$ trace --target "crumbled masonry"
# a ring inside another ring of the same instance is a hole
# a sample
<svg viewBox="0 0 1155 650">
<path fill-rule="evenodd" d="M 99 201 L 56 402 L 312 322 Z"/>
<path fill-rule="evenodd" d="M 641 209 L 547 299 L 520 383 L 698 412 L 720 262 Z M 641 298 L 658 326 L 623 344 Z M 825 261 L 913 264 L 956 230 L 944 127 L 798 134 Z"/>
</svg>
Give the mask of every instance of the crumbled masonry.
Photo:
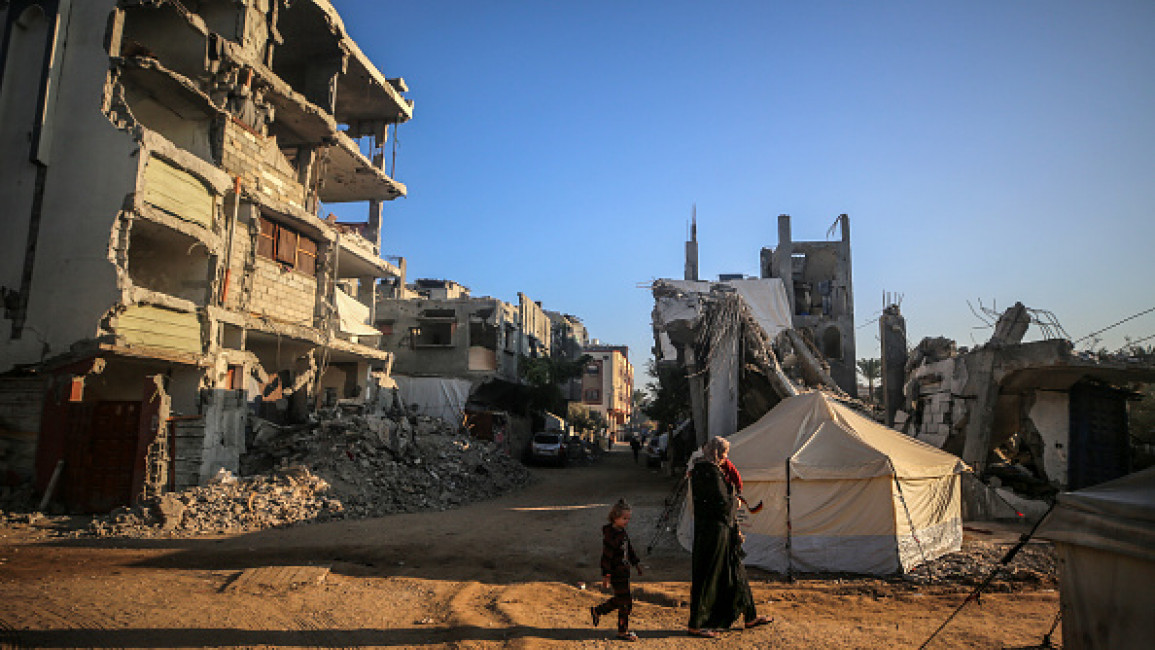
<svg viewBox="0 0 1155 650">
<path fill-rule="evenodd" d="M 238 479 L 223 471 L 206 485 L 163 495 L 98 518 L 81 534 L 130 537 L 189 536 L 247 532 L 302 523 L 373 517 L 396 513 L 446 509 L 496 496 L 525 484 L 529 475 L 525 467 L 503 453 L 494 443 L 468 438 L 440 419 L 418 416 L 414 424 L 403 416 L 394 418 L 343 414 L 340 410 L 329 410 L 315 423 L 300 427 L 259 427 L 251 452 L 241 460 L 242 470 L 253 474 Z"/>
</svg>

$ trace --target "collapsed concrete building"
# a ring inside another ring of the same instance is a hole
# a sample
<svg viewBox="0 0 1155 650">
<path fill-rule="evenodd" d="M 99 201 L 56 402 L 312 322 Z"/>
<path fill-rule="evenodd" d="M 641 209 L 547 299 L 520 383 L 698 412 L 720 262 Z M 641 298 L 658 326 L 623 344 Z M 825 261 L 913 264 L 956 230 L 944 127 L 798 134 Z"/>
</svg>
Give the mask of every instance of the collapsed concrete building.
<svg viewBox="0 0 1155 650">
<path fill-rule="evenodd" d="M 0 413 L 1 426 L 36 445 L 35 468 L 16 467 L 16 474 L 33 473 L 41 492 L 58 480 L 57 497 L 72 508 L 98 512 L 156 492 L 198 484 L 222 467 L 234 470 L 245 445 L 245 413 L 292 420 L 325 399 L 369 399 L 394 356 L 378 347 L 372 324 L 379 278 L 403 278 L 404 260 L 392 263 L 380 258 L 382 204 L 408 191 L 387 170 L 389 132 L 413 116 L 404 80 L 385 77 L 348 36 L 339 16 L 327 0 L 13 0 L 0 4 L 0 203 L 8 215 L 0 268 L 6 330 L 0 348 L 0 393 L 39 396 L 43 408 Z M 365 221 L 344 225 L 324 216 L 326 205 L 355 202 L 365 207 Z"/>
<path fill-rule="evenodd" d="M 1047 312 L 1038 312 L 1018 303 L 998 317 L 991 340 L 973 349 L 959 348 L 948 338 L 924 338 L 907 357 L 905 338 L 894 334 L 906 328 L 897 304 L 887 307 L 882 337 L 884 358 L 905 370 L 899 391 L 905 398 L 895 411 L 894 426 L 918 439 L 960 456 L 978 475 L 1001 490 L 994 492 L 964 483 L 964 501 L 972 518 L 1007 515 L 1004 499 L 1025 512 L 1031 509 L 1016 498 L 1032 499 L 1049 496 L 1059 490 L 1074 490 L 1122 476 L 1132 471 L 1127 402 L 1138 395 L 1128 386 L 1155 381 L 1155 364 L 1135 359 L 1101 359 L 1096 355 L 1076 352 L 1070 340 Z M 1032 323 L 1042 329 L 1044 340 L 1022 342 Z M 884 372 L 884 393 L 891 393 L 893 377 Z"/>
<path fill-rule="evenodd" d="M 545 312 L 551 323 L 551 354 L 554 359 L 566 361 L 575 361 L 581 358 L 590 344 L 589 334 L 584 324 L 578 316 L 547 310 Z M 564 399 L 572 402 L 581 401 L 583 397 L 583 379 L 579 377 L 566 382 L 561 388 Z"/>
<path fill-rule="evenodd" d="M 553 322 L 538 302 L 519 292 L 517 305 L 490 297 L 474 297 L 466 286 L 447 280 L 421 279 L 406 287 L 404 292 L 387 295 L 382 291 L 376 302 L 375 323 L 381 334 L 380 347 L 394 357 L 393 376 L 405 405 L 416 405 L 419 412 L 450 421 L 464 422 L 481 439 L 501 439 L 508 452 L 519 456 L 531 433 L 529 421 L 517 404 L 526 402 L 519 373 L 520 358 L 551 357 Z"/>
<path fill-rule="evenodd" d="M 817 346 L 830 366 L 830 375 L 847 394 L 857 395 L 857 379 L 852 272 L 849 219 L 846 214 L 841 214 L 830 230 L 831 235 L 837 227 L 840 238 L 832 241 L 793 241 L 790 216 L 783 214 L 778 217 L 778 248 L 762 248 L 760 262 L 762 278 L 780 278 L 791 307 L 792 325 Z"/>
<path fill-rule="evenodd" d="M 841 215 L 842 238 L 837 242 L 792 242 L 788 215 L 779 216 L 779 248 L 763 249 L 761 257 L 762 278 L 727 275 L 714 282 L 698 280 L 696 220 L 691 229 L 684 280 L 658 280 L 651 285 L 655 303 L 652 317 L 655 342 L 654 353 L 659 369 L 673 366 L 688 377 L 693 427 L 694 440 L 684 441 L 687 452 L 713 437 L 728 436 L 760 417 L 783 399 L 798 394 L 801 387 L 820 387 L 849 399 L 842 387 L 845 372 L 834 370 L 854 367 L 853 317 L 849 247 L 848 217 Z M 827 350 L 836 354 L 836 361 L 829 361 L 822 349 L 825 341 Z M 812 294 L 809 289 L 821 284 L 821 289 Z M 855 386 L 852 373 L 848 385 Z"/>
</svg>

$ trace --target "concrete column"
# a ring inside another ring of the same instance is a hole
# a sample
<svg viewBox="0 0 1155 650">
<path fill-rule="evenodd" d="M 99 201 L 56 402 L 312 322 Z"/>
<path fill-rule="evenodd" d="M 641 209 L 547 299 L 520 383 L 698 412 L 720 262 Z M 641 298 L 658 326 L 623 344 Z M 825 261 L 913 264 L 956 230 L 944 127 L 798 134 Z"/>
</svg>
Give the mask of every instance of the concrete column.
<svg viewBox="0 0 1155 650">
<path fill-rule="evenodd" d="M 881 376 L 886 425 L 893 427 L 896 413 L 904 402 L 903 392 L 905 381 L 905 366 L 908 358 L 906 336 L 905 319 L 901 314 L 897 305 L 890 305 L 884 309 L 883 315 L 879 318 L 881 347 Z"/>
<path fill-rule="evenodd" d="M 691 412 L 695 429 L 695 440 L 699 448 L 708 440 L 708 430 L 706 400 L 705 395 L 706 385 L 692 348 L 688 346 L 685 351 L 686 369 L 688 376 L 691 406 Z"/>
<path fill-rule="evenodd" d="M 790 216 L 782 213 L 778 218 L 778 245 L 773 254 L 774 275 L 782 280 L 790 304 L 792 316 L 796 312 L 793 279 L 793 265 L 792 256 L 793 250 L 791 234 Z"/>
<path fill-rule="evenodd" d="M 966 360 L 967 380 L 967 394 L 974 394 L 976 398 L 970 409 L 965 431 L 962 459 L 979 475 L 984 471 L 988 456 L 995 408 L 997 403 L 1000 387 L 994 376 L 997 357 L 997 351 L 989 349 L 981 349 L 968 356 Z"/>
<path fill-rule="evenodd" d="M 378 200 L 369 200 L 369 207 L 367 237 L 372 244 L 376 253 L 380 253 L 381 241 L 382 209 L 382 201 Z"/>
</svg>

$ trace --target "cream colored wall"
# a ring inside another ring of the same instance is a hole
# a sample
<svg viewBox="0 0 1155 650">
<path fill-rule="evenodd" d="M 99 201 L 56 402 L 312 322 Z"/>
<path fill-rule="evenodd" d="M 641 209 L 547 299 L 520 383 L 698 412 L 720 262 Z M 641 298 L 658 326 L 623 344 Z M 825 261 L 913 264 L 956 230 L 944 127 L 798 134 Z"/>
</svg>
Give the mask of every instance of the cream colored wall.
<svg viewBox="0 0 1155 650">
<path fill-rule="evenodd" d="M 50 117 L 55 131 L 45 178 L 45 187 L 25 335 L 16 341 L 0 336 L 0 370 L 67 351 L 73 342 L 94 337 L 100 317 L 119 300 L 116 269 L 110 257 L 109 242 L 127 195 L 133 191 L 137 172 L 137 145 L 128 133 L 117 130 L 101 111 L 109 58 L 103 46 L 104 28 L 93 29 L 94 24 L 103 26 L 116 3 L 112 0 L 89 0 L 73 3 L 63 53 L 63 78 L 68 81 L 57 88 L 55 111 Z M 4 184 L 10 179 L 30 178 L 34 170 L 25 155 L 0 155 L 0 201 L 13 209 L 8 213 L 0 256 L 21 269 L 24 264 L 32 185 L 17 188 Z M 18 136 L 27 127 L 5 117 L 0 122 L 0 139 Z M 10 287 L 20 287 L 6 276 L 0 283 Z M 6 335 L 10 321 L 2 321 Z"/>
</svg>

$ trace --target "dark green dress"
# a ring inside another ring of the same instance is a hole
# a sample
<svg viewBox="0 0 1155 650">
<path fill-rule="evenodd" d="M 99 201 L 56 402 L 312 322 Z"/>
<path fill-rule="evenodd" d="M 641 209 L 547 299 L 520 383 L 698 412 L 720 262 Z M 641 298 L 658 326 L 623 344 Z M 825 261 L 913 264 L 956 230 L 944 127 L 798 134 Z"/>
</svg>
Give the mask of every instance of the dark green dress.
<svg viewBox="0 0 1155 650">
<path fill-rule="evenodd" d="M 757 615 L 742 559 L 744 555 L 742 550 L 735 518 L 735 495 L 732 487 L 725 480 L 718 466 L 707 461 L 699 461 L 692 468 L 690 479 L 694 510 L 694 535 L 692 557 L 692 579 L 689 629 L 728 628 L 742 615 L 746 621 L 753 621 Z"/>
</svg>

